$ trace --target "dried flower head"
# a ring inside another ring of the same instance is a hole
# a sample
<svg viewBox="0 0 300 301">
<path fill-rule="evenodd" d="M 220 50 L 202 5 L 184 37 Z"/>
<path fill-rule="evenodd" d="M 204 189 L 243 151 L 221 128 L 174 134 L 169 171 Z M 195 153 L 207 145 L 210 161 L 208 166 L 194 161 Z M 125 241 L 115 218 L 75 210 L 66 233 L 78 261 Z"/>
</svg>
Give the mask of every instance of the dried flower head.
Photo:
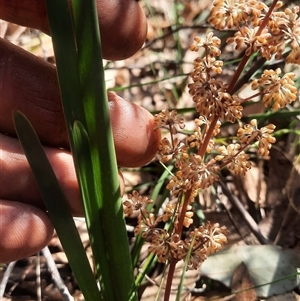
<svg viewBox="0 0 300 301">
<path fill-rule="evenodd" d="M 138 192 L 134 190 L 132 193 L 133 194 L 128 194 L 126 199 L 127 200 L 123 201 L 123 208 L 125 216 L 130 216 L 132 215 L 134 211 L 141 210 L 145 205 L 153 203 L 153 201 L 147 197 L 145 196 L 141 196 Z"/>
<path fill-rule="evenodd" d="M 211 160 L 206 163 L 203 162 L 201 157 L 197 154 L 191 153 L 186 161 L 184 160 L 175 175 L 171 179 L 166 188 L 172 191 L 172 195 L 176 196 L 180 192 L 186 192 L 191 189 L 193 196 L 197 195 L 199 189 L 206 189 L 219 179 L 218 175 L 219 167 L 215 164 L 215 160 Z"/>
<path fill-rule="evenodd" d="M 198 269 L 201 263 L 206 260 L 207 256 L 219 250 L 227 243 L 227 239 L 228 231 L 226 226 L 220 227 L 218 223 L 214 224 L 207 222 L 206 224 L 195 229 L 189 233 L 189 237 L 184 240 L 180 240 L 178 236 L 174 235 L 170 244 L 170 253 L 172 257 L 178 260 L 188 260 L 188 269 Z M 189 259 L 187 257 L 190 252 Z"/>
<path fill-rule="evenodd" d="M 289 104 L 297 99 L 297 89 L 293 80 L 296 74 L 292 73 L 285 73 L 281 78 L 280 75 L 282 72 L 280 68 L 275 69 L 277 70 L 264 70 L 264 71 L 260 79 L 256 79 L 252 81 L 252 89 L 255 90 L 262 87 L 264 105 L 267 107 L 272 105 L 273 110 L 277 111 L 278 109 L 283 108 L 288 104 Z"/>
<path fill-rule="evenodd" d="M 170 141 L 168 138 L 164 137 L 161 141 L 159 147 L 158 152 L 161 157 L 161 161 L 163 162 L 167 162 L 173 159 L 177 159 L 181 157 L 184 157 L 185 155 L 188 151 L 188 146 L 177 138 L 178 137 L 174 137 L 171 135 L 172 140 Z"/>
<path fill-rule="evenodd" d="M 218 37 L 214 36 L 213 32 L 208 32 L 205 39 L 202 38 L 198 36 L 194 38 L 195 44 L 191 45 L 190 48 L 191 51 L 195 51 L 198 52 L 200 48 L 204 48 L 206 56 L 210 56 L 212 58 L 219 56 L 221 53 L 220 49 L 219 48 L 221 44 L 221 40 Z"/>
<path fill-rule="evenodd" d="M 270 124 L 260 129 L 257 128 L 257 121 L 258 120 L 254 119 L 250 121 L 250 124 L 246 124 L 243 128 L 239 128 L 237 135 L 240 140 L 241 143 L 245 143 L 248 145 L 256 140 L 257 142 L 258 140 L 258 155 L 267 158 L 269 154 L 269 151 L 271 147 L 271 144 L 275 143 L 276 139 L 270 135 L 274 132 L 275 126 L 276 125 Z"/>
<path fill-rule="evenodd" d="M 206 238 L 208 239 L 206 243 L 207 251 L 207 256 L 216 252 L 222 248 L 227 242 L 227 236 L 229 232 L 225 226 L 220 227 L 219 223 L 212 224 L 208 221 L 205 226 L 200 226 L 197 231 L 198 231 L 198 235 L 202 235 Z"/>
<path fill-rule="evenodd" d="M 187 238 L 183 241 L 182 242 L 182 250 L 183 248 L 182 256 L 184 253 L 184 259 L 187 260 L 188 258 L 188 264 L 187 269 L 192 269 L 197 270 L 202 262 L 204 262 L 207 258 L 207 249 L 205 245 L 206 239 L 201 235 L 197 235 L 197 228 L 196 230 L 191 232 L 188 238 Z M 189 253 L 190 251 L 190 255 L 187 259 Z"/>
<path fill-rule="evenodd" d="M 207 74 L 213 72 L 220 74 L 222 73 L 223 61 L 219 60 L 218 60 L 214 57 L 209 56 L 205 56 L 205 58 L 199 57 L 197 57 L 194 61 L 194 71 L 190 74 L 191 78 L 195 81 L 199 78 L 207 78 Z"/>
<path fill-rule="evenodd" d="M 200 246 L 193 247 L 188 263 L 188 269 L 191 269 L 198 270 L 202 262 L 204 262 L 207 258 L 207 249 L 205 245 L 203 247 L 203 244 L 200 248 Z"/>
<path fill-rule="evenodd" d="M 300 7 L 296 6 L 291 9 L 287 8 L 283 11 L 274 12 L 269 20 L 268 25 L 272 34 L 269 39 L 269 44 L 273 46 L 273 52 L 276 53 L 276 59 L 280 59 L 284 50 L 286 45 L 289 44 L 291 47 L 291 51 L 287 57 L 286 60 L 287 63 L 291 63 L 300 64 L 300 20 L 299 15 Z"/>
<path fill-rule="evenodd" d="M 233 96 L 226 92 L 227 86 L 222 82 L 213 78 L 207 80 L 203 80 L 199 79 L 188 85 L 189 89 L 189 93 L 193 96 L 193 100 L 196 104 L 196 109 L 199 114 L 205 116 L 210 121 L 217 116 L 219 118 L 227 121 L 234 122 L 242 117 L 242 112 L 243 108 L 238 97 L 234 94 Z"/>
<path fill-rule="evenodd" d="M 152 233 L 151 240 L 151 244 L 148 248 L 148 251 L 157 255 L 158 261 L 159 262 L 165 263 L 169 252 L 169 235 L 167 231 L 163 229 L 157 229 Z"/>
<path fill-rule="evenodd" d="M 241 50 L 246 47 L 245 55 L 249 56 L 253 53 L 260 51 L 263 57 L 270 59 L 271 57 L 271 47 L 268 41 L 271 35 L 267 28 L 263 29 L 262 34 L 257 35 L 259 28 L 258 26 L 254 28 L 244 27 L 240 28 L 240 30 L 235 33 L 234 36 L 227 39 L 227 44 L 236 43 L 235 50 Z"/>
<path fill-rule="evenodd" d="M 214 0 L 213 3 L 213 7 L 211 10 L 210 16 L 208 20 L 215 28 L 220 30 L 236 28 L 240 27 L 242 25 L 246 24 L 250 21 L 254 24 L 258 24 L 262 11 L 266 10 L 267 6 L 263 3 L 259 1 L 253 0 L 247 0 L 249 1 L 241 0 L 236 1 L 232 0 Z"/>
<path fill-rule="evenodd" d="M 218 147 L 217 151 L 221 154 L 215 157 L 216 162 L 217 161 L 221 161 L 223 162 L 222 166 L 223 166 L 227 165 L 228 169 L 234 174 L 239 175 L 245 175 L 247 171 L 251 168 L 252 164 L 249 160 L 250 156 L 243 151 L 242 152 L 241 147 L 240 145 L 236 143 L 237 144 L 229 144 L 227 147 L 223 146 Z"/>
<path fill-rule="evenodd" d="M 165 109 L 160 112 L 160 113 L 155 115 L 154 117 L 154 121 L 156 125 L 156 129 L 161 127 L 166 126 L 170 129 L 171 134 L 175 135 L 176 134 L 178 129 L 183 129 L 185 126 L 183 117 L 178 115 L 176 110 L 168 111 L 170 110 Z"/>
<path fill-rule="evenodd" d="M 143 238 L 145 238 L 154 231 L 157 224 L 157 221 L 155 216 L 153 213 L 149 213 L 142 211 L 138 218 L 138 224 L 135 229 L 134 231 L 136 235 L 140 234 L 141 233 Z"/>
</svg>

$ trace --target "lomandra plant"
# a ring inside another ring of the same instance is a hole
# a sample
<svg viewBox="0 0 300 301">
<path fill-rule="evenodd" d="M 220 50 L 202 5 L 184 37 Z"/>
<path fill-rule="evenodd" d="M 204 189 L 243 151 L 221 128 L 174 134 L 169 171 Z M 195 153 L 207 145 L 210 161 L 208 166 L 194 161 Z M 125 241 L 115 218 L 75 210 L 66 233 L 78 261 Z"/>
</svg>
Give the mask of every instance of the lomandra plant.
<svg viewBox="0 0 300 301">
<path fill-rule="evenodd" d="M 271 146 L 276 140 L 272 135 L 276 125 L 269 124 L 259 128 L 257 120 L 251 120 L 249 124 L 241 124 L 244 105 L 254 97 L 261 96 L 264 105 L 274 111 L 278 110 L 295 101 L 297 96 L 293 73 L 285 73 L 280 69 L 263 71 L 259 78 L 253 78 L 251 84 L 253 95 L 243 100 L 236 92 L 239 80 L 250 58 L 261 55 L 266 61 L 285 58 L 288 64 L 300 64 L 300 23 L 298 6 L 281 10 L 283 3 L 275 0 L 269 7 L 263 2 L 254 0 L 244 1 L 218 0 L 213 2 L 208 22 L 219 31 L 235 31 L 234 35 L 229 37 L 226 42 L 243 56 L 232 78 L 226 83 L 218 77 L 222 74 L 223 63 L 220 47 L 221 41 L 211 29 L 203 36 L 195 38 L 190 50 L 197 53 L 188 88 L 198 116 L 194 121 L 194 132 L 181 139 L 185 125 L 184 119 L 174 111 L 164 110 L 154 117 L 157 130 L 169 131 L 161 140 L 158 155 L 162 163 L 175 165 L 166 188 L 170 191 L 170 197 L 163 213 L 157 214 L 153 211 L 153 200 L 134 191 L 123 200 L 124 215 L 128 217 L 138 212 L 138 223 L 134 231 L 138 238 L 132 252 L 133 263 L 136 264 L 143 239 L 151 243 L 148 249 L 150 253 L 146 266 L 154 256 L 168 267 L 165 285 L 164 301 L 169 300 L 176 263 L 185 261 L 185 269 L 197 269 L 209 255 L 219 250 L 226 244 L 228 231 L 225 227 L 208 222 L 198 227 L 193 225 L 193 202 L 199 192 L 208 188 L 218 181 L 220 171 L 226 168 L 235 175 L 245 175 L 252 165 L 248 151 L 249 147 L 257 149 L 257 156 L 268 159 Z M 111 136 L 111 131 L 105 132 L 108 126 L 107 105 L 104 89 L 97 90 L 98 83 L 89 69 L 99 65 L 93 62 L 97 58 L 99 35 L 93 28 L 98 28 L 94 5 L 90 5 L 91 13 L 83 22 L 81 14 L 87 4 L 83 1 L 73 0 L 74 15 L 58 16 L 58 12 L 68 12 L 70 8 L 67 1 L 47 1 L 50 23 L 55 46 L 60 85 L 78 178 L 85 205 L 87 223 L 91 240 L 97 276 L 102 291 L 98 292 L 96 286 L 88 287 L 93 277 L 89 270 L 86 277 L 81 273 L 80 264 L 84 263 L 74 255 L 76 247 L 72 247 L 72 240 L 65 243 L 70 233 L 60 236 L 63 246 L 70 251 L 66 253 L 86 300 L 96 300 L 118 301 L 137 300 L 137 291 L 148 267 L 142 267 L 134 282 L 127 241 L 120 200 L 115 177 L 106 178 L 115 163 L 110 151 L 105 152 L 105 135 Z M 220 128 L 225 122 L 236 123 L 240 125 L 235 137 L 227 143 L 218 144 L 215 139 L 220 133 Z M 59 39 L 62 33 L 59 23 L 64 20 L 64 31 L 68 29 L 71 48 L 69 53 L 64 53 L 64 39 Z M 74 58 L 73 72 L 64 74 L 66 61 L 72 54 Z M 74 75 L 82 100 L 70 87 L 70 77 Z M 93 143 L 104 128 L 101 145 Z M 64 223 L 57 230 L 58 234 L 67 227 Z M 50 216 L 55 215 L 55 208 L 49 208 Z M 54 3 L 59 6 L 64 5 L 62 10 L 50 5 Z M 101 113 L 101 122 L 105 122 L 105 127 L 99 121 L 98 109 Z M 31 141 L 26 149 L 30 154 Z M 59 216 L 58 225 L 64 217 Z M 21 133 L 23 124 L 18 124 Z"/>
<path fill-rule="evenodd" d="M 244 99 L 236 93 L 236 85 L 245 68 L 250 57 L 254 55 L 263 57 L 266 61 L 284 59 L 288 64 L 300 64 L 300 31 L 299 6 L 282 10 L 283 2 L 273 1 L 269 8 L 264 2 L 253 0 L 246 1 L 218 0 L 213 2 L 208 22 L 219 31 L 235 31 L 234 35 L 227 38 L 226 42 L 236 50 L 244 53 L 238 67 L 230 81 L 226 82 L 218 77 L 222 74 L 223 62 L 221 58 L 221 39 L 214 34 L 213 30 L 209 30 L 205 36 L 197 36 L 189 49 L 198 54 L 194 61 L 194 68 L 190 75 L 191 82 L 188 86 L 198 117 L 194 121 L 194 132 L 182 139 L 182 131 L 185 127 L 184 119 L 175 111 L 164 110 L 155 116 L 156 126 L 170 132 L 161 141 L 159 148 L 159 157 L 164 164 L 173 163 L 176 170 L 171 176 L 167 186 L 171 196 L 163 214 L 155 215 L 146 207 L 153 201 L 134 192 L 124 201 L 125 215 L 130 216 L 134 211 L 139 210 L 138 223 L 135 232 L 150 242 L 149 251 L 157 256 L 159 262 L 167 263 L 169 267 L 166 283 L 164 301 L 169 300 L 175 266 L 179 261 L 184 260 L 188 269 L 198 269 L 201 263 L 211 254 L 221 249 L 227 242 L 227 229 L 217 224 L 207 223 L 198 227 L 193 226 L 193 218 L 192 204 L 199 191 L 206 189 L 218 181 L 220 171 L 225 168 L 235 175 L 244 175 L 252 166 L 247 149 L 256 147 L 258 157 L 268 159 L 271 146 L 276 140 L 272 135 L 275 129 L 275 124 L 269 124 L 259 128 L 257 120 L 253 119 L 249 124 L 241 124 L 244 105 L 259 95 L 265 107 L 276 112 L 297 99 L 297 89 L 294 82 L 295 74 L 283 72 L 280 68 L 273 70 L 265 69 L 259 78 L 253 78 L 251 84 L 253 95 Z M 240 126 L 234 139 L 221 145 L 214 140 L 220 132 L 220 128 L 224 122 L 238 123 Z M 165 228 L 160 228 L 161 222 L 167 223 Z M 185 227 L 185 239 L 182 235 Z"/>
</svg>

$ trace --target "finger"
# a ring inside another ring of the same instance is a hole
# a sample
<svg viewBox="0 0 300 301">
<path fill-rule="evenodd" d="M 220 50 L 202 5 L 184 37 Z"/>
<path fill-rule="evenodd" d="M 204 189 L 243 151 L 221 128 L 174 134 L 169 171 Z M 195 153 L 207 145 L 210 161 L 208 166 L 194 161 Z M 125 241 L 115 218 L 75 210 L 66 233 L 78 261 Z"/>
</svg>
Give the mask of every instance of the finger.
<svg viewBox="0 0 300 301">
<path fill-rule="evenodd" d="M 112 60 L 123 59 L 131 56 L 141 48 L 145 40 L 147 32 L 147 24 L 145 16 L 138 3 L 134 0 L 97 0 L 97 6 L 101 33 L 102 51 L 104 58 Z M 0 18 L 24 26 L 39 29 L 45 33 L 49 33 L 49 27 L 47 19 L 46 9 L 44 0 L 16 0 L 12 1 L 0 0 Z"/>
<path fill-rule="evenodd" d="M 0 264 L 27 257 L 37 252 L 47 245 L 51 238 L 53 233 L 53 227 L 45 211 L 39 208 L 44 208 L 40 194 L 32 173 L 18 140 L 14 138 L 0 134 L 0 168 L 2 176 L 0 178 Z M 63 192 L 67 199 L 70 208 L 74 216 L 83 216 L 83 210 L 71 155 L 68 152 L 49 148 L 45 148 L 46 153 L 54 170 Z M 124 181 L 122 175 L 119 174 L 120 185 L 122 195 L 124 192 Z"/>
<path fill-rule="evenodd" d="M 0 131 L 15 135 L 12 116 L 12 111 L 16 109 L 20 110 L 29 118 L 40 137 L 41 141 L 48 144 L 53 140 L 53 146 L 58 146 L 67 147 L 68 143 L 67 134 L 61 105 L 58 85 L 55 68 L 51 65 L 4 40 L 0 38 L 0 103 L 1 107 L 0 124 Z"/>
<path fill-rule="evenodd" d="M 38 135 L 43 143 L 53 146 L 68 148 L 68 140 L 60 98 L 58 85 L 55 68 L 48 63 L 31 55 L 25 51 L 1 39 L 0 40 L 0 104 L 1 108 L 0 123 L 0 131 L 15 135 L 12 118 L 12 111 L 16 108 L 26 115 L 36 130 Z M 113 129 L 114 139 L 118 163 L 120 166 L 133 167 L 144 165 L 150 161 L 156 153 L 160 139 L 160 131 L 154 129 L 154 123 L 152 115 L 146 110 L 109 92 L 111 122 Z"/>
<path fill-rule="evenodd" d="M 10 200 L 25 203 L 39 207 L 44 208 L 43 202 L 33 174 L 27 161 L 19 141 L 17 139 L 1 134 L 0 135 L 0 168 L 1 172 L 0 183 L 0 199 Z M 69 152 L 48 147 L 45 147 L 45 151 L 52 167 L 59 182 L 62 190 L 67 199 L 71 211 L 74 216 L 83 216 L 83 208 L 72 157 Z M 122 176 L 120 173 L 119 177 L 121 190 L 122 195 L 124 191 L 124 181 Z"/>
<path fill-rule="evenodd" d="M 0 199 L 12 200 L 33 205 L 42 208 L 44 207 L 38 187 L 35 181 L 34 176 L 27 161 L 20 144 L 17 139 L 0 134 L 0 168 L 2 176 L 0 179 Z M 82 204 L 75 173 L 72 158 L 68 152 L 51 148 L 45 148 L 45 151 L 62 189 L 62 190 L 67 197 L 71 210 L 74 215 L 82 215 L 83 211 Z"/>
<path fill-rule="evenodd" d="M 0 224 L 0 262 L 3 263 L 9 262 L 33 255 L 46 246 L 52 237 L 53 233 L 53 226 L 45 212 L 33 206 L 21 203 L 4 200 L 0 200 L 0 217 L 1 215 Z"/>
<path fill-rule="evenodd" d="M 119 165 L 127 167 L 137 167 L 145 165 L 151 161 L 157 152 L 161 137 L 161 133 L 159 129 L 155 129 L 155 126 L 153 116 L 146 110 L 141 107 L 126 101 L 112 92 L 108 94 L 112 126 L 117 159 Z"/>
</svg>

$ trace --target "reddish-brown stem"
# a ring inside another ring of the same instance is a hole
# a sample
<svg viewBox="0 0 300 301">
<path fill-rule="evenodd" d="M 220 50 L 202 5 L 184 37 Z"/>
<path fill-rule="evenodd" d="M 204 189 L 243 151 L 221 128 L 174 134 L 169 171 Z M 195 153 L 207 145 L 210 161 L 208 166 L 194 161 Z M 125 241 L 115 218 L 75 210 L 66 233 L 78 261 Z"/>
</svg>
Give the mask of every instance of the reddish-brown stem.
<svg viewBox="0 0 300 301">
<path fill-rule="evenodd" d="M 203 142 L 201 146 L 198 151 L 198 155 L 202 157 L 203 157 L 205 153 L 210 140 L 212 136 L 216 125 L 219 118 L 218 116 L 215 116 L 210 125 L 208 129 Z"/>
<path fill-rule="evenodd" d="M 186 213 L 188 205 L 189 205 L 191 196 L 192 190 L 188 190 L 185 195 L 184 201 L 180 212 L 180 216 L 179 217 L 177 226 L 174 232 L 180 236 L 182 231 L 184 220 Z M 164 297 L 164 301 L 169 301 L 170 294 L 171 290 L 172 281 L 175 269 L 176 264 L 178 261 L 171 257 L 170 262 L 169 269 L 166 284 Z"/>
<path fill-rule="evenodd" d="M 244 68 L 249 58 L 250 57 L 245 54 L 236 71 L 228 87 L 227 92 L 230 93 L 231 93 L 234 87 Z M 256 36 L 260 35 L 267 24 L 271 14 L 275 7 L 278 1 L 279 0 L 274 0 L 268 11 L 261 24 L 256 34 Z"/>
<path fill-rule="evenodd" d="M 176 226 L 175 232 L 176 234 L 181 235 L 182 230 L 185 217 L 188 205 L 189 205 L 192 192 L 192 190 L 188 190 L 185 195 L 184 201 L 181 209 L 177 227 Z M 166 285 L 164 297 L 164 301 L 169 301 L 170 294 L 171 290 L 172 281 L 177 261 L 176 260 L 171 258 Z M 204 155 L 208 145 L 210 139 L 213 133 L 215 127 L 219 117 L 215 117 L 211 123 L 207 132 L 203 143 L 199 149 L 198 153 L 201 157 L 202 156 Z"/>
<path fill-rule="evenodd" d="M 192 190 L 188 190 L 185 195 L 184 201 L 181 209 L 180 214 L 178 221 L 177 228 L 176 226 L 175 232 L 176 234 L 181 235 L 182 230 L 185 216 L 186 214 L 187 208 L 190 202 Z"/>
<path fill-rule="evenodd" d="M 232 79 L 227 89 L 227 92 L 230 93 L 233 89 L 242 72 L 243 71 L 246 64 L 249 58 L 250 57 L 245 54 L 242 59 L 238 67 L 238 68 L 234 74 Z"/>
<path fill-rule="evenodd" d="M 240 102 L 241 104 L 250 100 L 254 98 L 263 94 L 265 93 L 262 91 L 258 92 L 257 93 L 250 96 L 246 98 L 240 99 Z"/>
<path fill-rule="evenodd" d="M 171 258 L 167 277 L 165 290 L 164 297 L 164 301 L 169 301 L 170 294 L 171 292 L 171 288 L 173 277 L 174 274 L 177 261 L 173 258 Z"/>
<path fill-rule="evenodd" d="M 274 0 L 269 8 L 269 9 L 260 26 L 256 34 L 256 35 L 260 35 L 267 24 L 269 20 L 271 14 L 275 8 L 277 4 L 278 0 Z"/>
<path fill-rule="evenodd" d="M 173 258 L 171 258 L 168 272 L 167 277 L 165 290 L 164 297 L 164 301 L 169 301 L 171 290 L 171 288 L 173 277 L 174 274 L 177 261 Z"/>
<path fill-rule="evenodd" d="M 172 128 L 170 124 L 169 127 L 169 128 L 171 139 L 172 148 L 174 149 L 175 148 L 173 135 L 172 132 Z"/>
<path fill-rule="evenodd" d="M 201 146 L 198 151 L 198 155 L 203 157 L 205 153 L 210 140 L 213 134 L 216 125 L 219 118 L 219 116 L 215 116 L 210 125 L 206 134 L 203 142 Z M 181 235 L 184 219 L 190 199 L 193 190 L 188 190 L 186 193 L 183 205 L 179 216 L 178 223 L 176 230 L 175 229 L 176 234 Z M 164 301 L 169 301 L 170 294 L 171 290 L 171 286 L 176 265 L 177 261 L 173 258 L 170 258 L 170 264 L 166 284 L 165 292 L 164 297 Z M 245 54 L 240 63 L 228 87 L 227 92 L 231 93 L 247 62 L 250 57 Z M 268 11 L 259 28 L 256 35 L 260 35 L 267 24 L 270 16 L 276 5 L 279 0 L 274 0 Z"/>
</svg>

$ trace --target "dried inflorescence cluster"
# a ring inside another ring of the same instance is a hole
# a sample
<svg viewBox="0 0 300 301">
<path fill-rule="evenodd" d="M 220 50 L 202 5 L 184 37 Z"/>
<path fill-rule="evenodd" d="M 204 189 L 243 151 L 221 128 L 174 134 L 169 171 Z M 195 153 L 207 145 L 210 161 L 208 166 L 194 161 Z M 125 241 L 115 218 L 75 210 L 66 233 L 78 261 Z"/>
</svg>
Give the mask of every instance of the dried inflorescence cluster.
<svg viewBox="0 0 300 301">
<path fill-rule="evenodd" d="M 182 132 L 185 126 L 183 118 L 174 111 L 164 110 L 154 117 L 157 128 L 169 129 L 170 138 L 164 137 L 160 143 L 159 154 L 162 163 L 173 162 L 176 169 L 167 186 L 171 193 L 171 199 L 163 214 L 156 216 L 146 208 L 152 201 L 133 192 L 124 203 L 125 213 L 129 217 L 135 209 L 139 211 L 138 224 L 135 233 L 140 234 L 152 243 L 148 250 L 156 254 L 160 262 L 171 261 L 188 260 L 188 267 L 197 268 L 209 254 L 216 252 L 226 243 L 227 229 L 216 224 L 207 223 L 189 232 L 186 239 L 182 239 L 182 227 L 190 228 L 193 224 L 191 205 L 199 190 L 206 189 L 218 181 L 220 169 L 227 167 L 234 175 L 244 175 L 252 167 L 247 148 L 255 146 L 259 157 L 268 158 L 271 145 L 275 142 L 275 138 L 271 136 L 276 126 L 271 124 L 259 128 L 256 119 L 238 129 L 236 137 L 229 143 L 220 145 L 215 143 L 215 138 L 219 133 L 222 122 L 240 122 L 243 112 L 243 104 L 251 98 L 241 99 L 237 94 L 231 93 L 240 74 L 235 74 L 231 82 L 225 83 L 217 78 L 222 73 L 223 61 L 219 59 L 221 40 L 210 31 L 203 37 L 196 37 L 190 50 L 201 54 L 194 61 L 194 70 L 190 73 L 191 81 L 188 87 L 199 116 L 195 121 L 194 132 L 179 140 L 178 131 Z M 279 12 L 282 2 L 274 1 L 270 8 L 263 2 L 255 0 L 215 0 L 208 20 L 217 30 L 236 29 L 234 36 L 227 39 L 228 44 L 235 43 L 235 50 L 244 51 L 242 63 L 246 64 L 248 57 L 254 53 L 258 53 L 266 59 L 281 59 L 285 50 L 287 51 L 286 62 L 300 64 L 300 35 L 299 6 Z M 293 79 L 295 75 L 291 73 L 284 73 L 279 69 L 273 70 L 264 70 L 260 78 L 252 80 L 253 96 L 262 95 L 262 100 L 265 106 L 276 111 L 296 100 L 297 92 Z M 168 227 L 163 229 L 158 225 L 165 222 Z M 244 68 L 240 65 L 238 73 Z"/>
<path fill-rule="evenodd" d="M 145 205 L 154 202 L 146 197 L 142 197 L 136 190 L 132 193 L 127 195 L 127 200 L 123 203 L 125 216 L 131 216 L 135 210 L 141 211 L 138 217 L 138 225 L 135 229 L 135 235 L 141 234 L 142 238 L 148 238 L 151 243 L 148 250 L 156 255 L 159 262 L 166 262 L 167 259 L 173 259 L 177 261 L 182 260 L 188 260 L 188 268 L 198 269 L 200 263 L 204 261 L 208 255 L 220 250 L 227 241 L 226 235 L 228 231 L 225 227 L 220 227 L 219 224 L 212 224 L 208 222 L 203 226 L 197 228 L 190 232 L 187 238 L 183 239 L 176 231 L 168 231 L 168 229 L 163 229 L 159 227 L 159 223 L 172 221 L 173 230 L 178 226 L 176 220 L 183 207 L 178 202 L 167 204 L 165 212 L 157 217 L 152 213 L 148 211 Z M 192 217 L 194 212 L 190 211 L 191 207 L 190 205 L 184 216 L 183 225 L 188 228 L 193 222 Z"/>
<path fill-rule="evenodd" d="M 284 4 L 280 1 L 273 1 L 274 9 L 270 15 L 265 18 L 270 8 L 264 2 L 256 0 L 241 0 L 237 1 L 231 0 L 221 0 L 219 1 L 214 1 L 210 16 L 208 20 L 215 28 L 220 30 L 229 29 L 237 29 L 235 35 L 227 40 L 227 43 L 236 43 L 236 49 L 240 50 L 246 46 L 246 55 L 250 55 L 255 52 L 259 51 L 262 57 L 264 57 L 269 61 L 274 54 L 276 59 L 280 59 L 287 45 L 292 49 L 286 59 L 286 63 L 291 63 L 300 64 L 300 52 L 299 48 L 300 42 L 300 30 L 299 5 L 292 8 L 287 8 L 283 11 L 278 11 Z M 264 26 L 260 27 L 264 21 Z"/>
</svg>

